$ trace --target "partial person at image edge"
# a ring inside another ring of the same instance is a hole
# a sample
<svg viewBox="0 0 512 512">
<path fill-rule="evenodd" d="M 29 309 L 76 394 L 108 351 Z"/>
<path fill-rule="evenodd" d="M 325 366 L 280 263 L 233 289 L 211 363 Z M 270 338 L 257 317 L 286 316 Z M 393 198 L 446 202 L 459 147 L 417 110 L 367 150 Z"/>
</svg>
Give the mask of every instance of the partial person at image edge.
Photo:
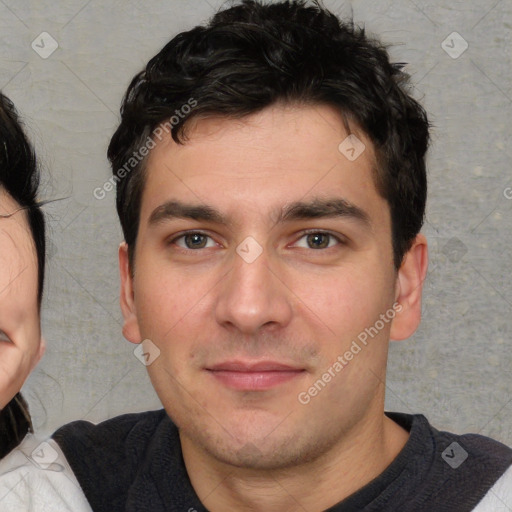
<svg viewBox="0 0 512 512">
<path fill-rule="evenodd" d="M 28 405 L 19 391 L 27 377 L 45 352 L 45 342 L 41 335 L 40 314 L 43 291 L 46 241 L 44 216 L 37 198 L 40 176 L 34 151 L 27 137 L 12 101 L 0 92 L 0 408 L 0 511 L 29 512 L 33 510 L 59 512 L 90 511 L 89 507 L 71 470 L 66 463 L 38 466 L 38 457 L 60 452 L 58 445 L 51 440 L 42 444 L 33 431 Z M 66 503 L 66 496 L 72 496 L 71 501 Z"/>
<path fill-rule="evenodd" d="M 27 403 L 19 392 L 22 384 L 42 355 L 44 346 L 40 331 L 39 320 L 45 264 L 45 249 L 44 218 L 36 198 L 39 179 L 35 155 L 19 121 L 15 107 L 7 97 L 0 93 L 0 293 L 0 307 L 3 313 L 0 318 L 0 459 L 6 455 L 22 441 L 26 434 L 33 430 Z M 13 264 L 25 263 L 28 269 L 13 279 L 19 271 Z M 32 243 L 31 254 L 22 245 Z"/>
</svg>

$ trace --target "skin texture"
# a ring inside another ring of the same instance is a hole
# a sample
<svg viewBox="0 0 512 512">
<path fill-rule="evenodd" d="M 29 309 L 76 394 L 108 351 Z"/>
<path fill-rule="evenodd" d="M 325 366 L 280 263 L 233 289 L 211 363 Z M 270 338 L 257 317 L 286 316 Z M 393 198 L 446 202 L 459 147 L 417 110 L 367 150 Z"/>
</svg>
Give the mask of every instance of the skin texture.
<svg viewBox="0 0 512 512">
<path fill-rule="evenodd" d="M 27 377 L 40 359 L 44 351 L 45 345 L 41 335 L 39 309 L 37 299 L 38 274 L 37 257 L 25 212 L 19 211 L 12 216 L 0 219 L 0 408 L 4 408 L 19 390 Z M 15 200 L 0 187 L 0 215 L 8 215 L 19 207 Z"/>
<path fill-rule="evenodd" d="M 376 191 L 372 176 L 374 157 L 371 142 L 353 125 L 352 130 L 367 148 L 355 161 L 349 161 L 337 148 L 347 136 L 340 115 L 329 106 L 274 106 L 242 119 L 209 118 L 190 122 L 186 144 L 179 146 L 170 139 L 158 143 L 149 156 L 132 277 L 125 243 L 120 246 L 121 294 L 125 337 L 136 344 L 148 338 L 161 352 L 147 370 L 166 411 L 179 427 L 185 463 L 194 488 L 209 510 L 323 510 L 343 499 L 382 472 L 405 444 L 408 434 L 383 414 L 388 341 L 409 337 L 419 324 L 422 285 L 427 265 L 426 240 L 419 234 L 398 273 L 393 266 L 389 205 Z M 302 371 L 298 376 L 267 389 L 246 391 L 228 387 L 209 370 L 220 362 L 231 361 L 276 361 Z M 341 198 L 365 212 L 368 222 L 349 216 L 277 222 L 277 214 L 291 202 Z M 298 394 L 309 389 L 350 347 L 354 339 L 397 302 L 403 307 L 306 406 L 298 401 Z M 201 220 L 166 218 L 150 222 L 153 211 L 170 200 L 211 206 L 230 219 L 227 224 Z M 235 251 L 246 237 L 254 237 L 263 252 L 250 264 Z M 187 230 L 197 230 L 208 236 L 197 240 L 178 238 Z M 313 243 L 304 230 L 335 235 Z"/>
</svg>

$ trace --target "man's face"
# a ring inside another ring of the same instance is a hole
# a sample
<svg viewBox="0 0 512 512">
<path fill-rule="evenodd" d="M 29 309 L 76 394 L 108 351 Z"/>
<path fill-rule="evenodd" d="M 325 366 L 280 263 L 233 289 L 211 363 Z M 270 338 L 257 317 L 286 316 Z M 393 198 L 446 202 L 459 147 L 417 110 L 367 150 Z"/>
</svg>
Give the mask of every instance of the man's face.
<svg viewBox="0 0 512 512">
<path fill-rule="evenodd" d="M 204 119 L 191 124 L 186 144 L 177 146 L 170 138 L 157 144 L 149 156 L 135 255 L 135 270 L 133 280 L 124 272 L 123 285 L 126 338 L 136 343 L 148 338 L 161 352 L 148 369 L 151 380 L 168 414 L 180 428 L 183 445 L 193 445 L 218 460 L 237 465 L 262 468 L 281 467 L 314 458 L 357 434 L 357 427 L 382 413 L 386 360 L 397 277 L 393 264 L 389 205 L 376 191 L 372 175 L 374 156 L 370 141 L 357 131 L 356 135 L 367 147 L 355 161 L 352 152 L 337 149 L 347 136 L 341 116 L 328 106 L 292 107 L 275 106 L 240 120 Z M 357 336 L 373 327 L 365 346 Z M 121 266 L 126 269 L 126 248 L 121 249 Z M 198 206 L 208 206 L 208 212 L 186 210 Z M 383 313 L 388 320 L 377 322 Z"/>
</svg>

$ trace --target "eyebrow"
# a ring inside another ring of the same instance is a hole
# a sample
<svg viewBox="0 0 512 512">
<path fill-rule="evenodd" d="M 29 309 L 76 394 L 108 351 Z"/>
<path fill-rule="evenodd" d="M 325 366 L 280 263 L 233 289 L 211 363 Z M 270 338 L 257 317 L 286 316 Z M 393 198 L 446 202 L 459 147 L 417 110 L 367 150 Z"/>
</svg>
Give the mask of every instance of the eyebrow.
<svg viewBox="0 0 512 512">
<path fill-rule="evenodd" d="M 359 221 L 367 227 L 371 226 L 370 217 L 364 210 L 341 198 L 316 198 L 309 201 L 298 201 L 290 203 L 279 210 L 276 216 L 276 224 L 293 221 L 323 218 L 338 218 L 342 217 Z M 175 200 L 171 200 L 164 203 L 154 209 L 149 218 L 148 225 L 154 225 L 177 218 L 184 219 L 189 219 L 227 225 L 231 223 L 231 219 L 223 214 L 213 207 L 205 204 L 189 204 Z"/>
</svg>

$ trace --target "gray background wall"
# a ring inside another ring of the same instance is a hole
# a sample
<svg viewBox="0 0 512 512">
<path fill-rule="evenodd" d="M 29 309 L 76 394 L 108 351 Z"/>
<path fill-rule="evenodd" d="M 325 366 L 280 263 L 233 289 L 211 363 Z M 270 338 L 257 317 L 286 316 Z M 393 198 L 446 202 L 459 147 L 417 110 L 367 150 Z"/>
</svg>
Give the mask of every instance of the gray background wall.
<svg viewBox="0 0 512 512">
<path fill-rule="evenodd" d="M 408 62 L 417 95 L 429 112 L 433 125 L 433 144 L 429 158 L 430 194 L 425 232 L 430 242 L 430 271 L 424 294 L 424 320 L 418 332 L 408 341 L 392 344 L 389 367 L 387 409 L 425 413 L 434 424 L 450 430 L 479 432 L 512 444 L 512 288 L 510 277 L 512 250 L 512 198 L 510 163 L 512 159 L 512 0 L 484 1 L 355 0 L 348 2 L 325 0 L 326 6 L 341 14 L 353 13 L 356 20 L 391 44 L 393 60 Z M 114 208 L 114 193 L 99 201 L 92 192 L 110 176 L 104 151 L 118 120 L 118 106 L 130 79 L 174 34 L 204 21 L 223 3 L 219 0 L 119 0 L 106 3 L 98 0 L 0 0 L 0 88 L 15 101 L 25 118 L 45 169 L 42 199 L 67 197 L 46 207 L 50 241 L 43 324 L 49 350 L 24 388 L 39 431 L 47 435 L 61 424 L 81 417 L 96 422 L 118 414 L 160 407 L 142 364 L 133 356 L 133 346 L 122 339 L 118 295 L 117 244 L 122 240 Z M 53 42 L 41 32 L 49 33 L 59 47 L 48 57 Z"/>
</svg>

